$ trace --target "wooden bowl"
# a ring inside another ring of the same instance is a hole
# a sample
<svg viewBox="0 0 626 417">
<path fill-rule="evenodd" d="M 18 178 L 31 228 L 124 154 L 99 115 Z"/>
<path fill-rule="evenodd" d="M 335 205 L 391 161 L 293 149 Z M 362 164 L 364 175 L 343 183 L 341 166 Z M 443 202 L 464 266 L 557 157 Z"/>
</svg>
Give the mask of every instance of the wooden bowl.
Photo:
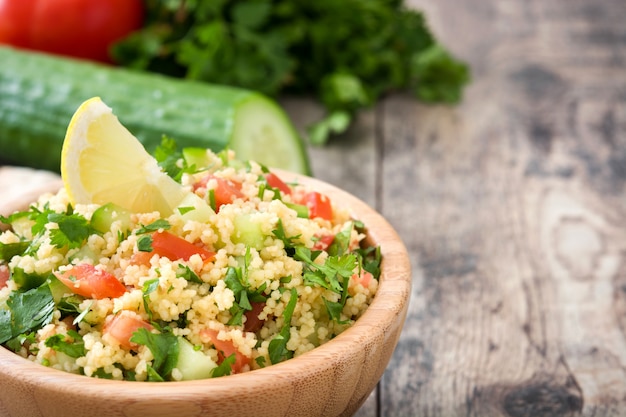
<svg viewBox="0 0 626 417">
<path fill-rule="evenodd" d="M 333 186 L 312 178 L 281 172 L 283 179 L 300 181 L 329 196 L 338 205 L 348 208 L 354 217 L 366 225 L 370 243 L 380 245 L 383 258 L 379 289 L 371 305 L 352 327 L 334 339 L 311 351 L 288 361 L 250 372 L 212 379 L 180 382 L 135 382 L 98 379 L 67 373 L 36 364 L 0 347 L 0 415 L 17 417 L 34 416 L 58 417 L 91 416 L 125 417 L 188 416 L 323 416 L 351 416 L 363 403 L 379 381 L 391 357 L 401 333 L 408 306 L 411 287 L 411 269 L 406 249 L 395 231 L 383 217 L 357 198 Z M 50 181 L 48 191 L 55 191 L 59 186 L 58 182 Z M 6 211 L 12 199 L 6 198 L 7 203 L 0 203 Z"/>
</svg>

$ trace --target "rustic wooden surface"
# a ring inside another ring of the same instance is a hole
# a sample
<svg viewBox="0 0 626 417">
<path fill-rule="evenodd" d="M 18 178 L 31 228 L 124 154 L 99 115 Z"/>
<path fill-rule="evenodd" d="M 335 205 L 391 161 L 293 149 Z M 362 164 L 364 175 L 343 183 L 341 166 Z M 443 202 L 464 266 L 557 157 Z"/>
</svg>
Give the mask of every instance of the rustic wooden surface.
<svg viewBox="0 0 626 417">
<path fill-rule="evenodd" d="M 412 255 L 414 286 L 407 322 L 395 355 L 376 391 L 358 412 L 357 417 L 418 416 L 511 417 L 626 416 L 626 2 L 622 0 L 409 0 L 410 4 L 424 11 L 436 37 L 472 66 L 473 81 L 461 106 L 423 106 L 405 95 L 393 95 L 362 115 L 348 136 L 310 150 L 315 176 L 350 191 L 382 213 L 398 231 Z M 282 100 L 298 126 L 302 128 L 322 114 L 320 108 L 307 99 Z"/>
<path fill-rule="evenodd" d="M 315 176 L 349 190 L 379 210 L 397 229 L 410 250 L 414 276 L 413 297 L 405 329 L 396 353 L 379 387 L 357 414 L 361 416 L 537 416 L 625 416 L 626 410 L 626 4 L 623 0 L 437 0 L 414 0 L 409 3 L 425 12 L 436 37 L 471 65 L 474 79 L 460 107 L 421 106 L 408 96 L 394 95 L 363 115 L 348 137 L 311 151 Z M 306 125 L 320 110 L 310 102 L 292 99 L 283 101 L 300 127 Z"/>
</svg>

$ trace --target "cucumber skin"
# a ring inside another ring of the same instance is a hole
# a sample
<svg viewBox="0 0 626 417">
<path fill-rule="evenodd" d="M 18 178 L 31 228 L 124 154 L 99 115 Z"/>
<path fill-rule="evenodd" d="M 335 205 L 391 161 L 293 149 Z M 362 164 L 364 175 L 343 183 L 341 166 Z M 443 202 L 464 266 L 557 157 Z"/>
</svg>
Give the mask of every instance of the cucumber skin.
<svg viewBox="0 0 626 417">
<path fill-rule="evenodd" d="M 164 134 L 176 140 L 179 148 L 194 146 L 208 148 L 217 152 L 227 147 L 232 136 L 234 116 L 238 105 L 250 99 L 272 100 L 258 93 L 238 88 L 179 79 L 151 73 L 140 72 L 83 61 L 5 47 L 0 47 L 0 146 L 0 161 L 59 172 L 61 149 L 68 123 L 79 105 L 87 99 L 98 95 L 113 110 L 123 125 L 132 132 L 150 153 L 159 145 Z M 303 144 L 302 157 L 307 160 Z M 286 115 L 285 123 L 290 123 Z"/>
</svg>

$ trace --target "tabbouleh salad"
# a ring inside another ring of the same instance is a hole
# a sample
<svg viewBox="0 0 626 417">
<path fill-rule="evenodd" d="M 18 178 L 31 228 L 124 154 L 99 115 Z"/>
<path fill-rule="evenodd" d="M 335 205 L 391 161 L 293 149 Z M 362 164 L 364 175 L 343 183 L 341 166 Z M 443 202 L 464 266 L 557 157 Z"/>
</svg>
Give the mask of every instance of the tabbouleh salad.
<svg viewBox="0 0 626 417">
<path fill-rule="evenodd" d="M 1 219 L 9 228 L 0 235 L 0 344 L 31 361 L 69 372 L 102 378 L 142 381 L 174 381 L 216 377 L 258 369 L 295 357 L 323 344 L 349 327 L 367 309 L 378 287 L 380 249 L 363 245 L 365 227 L 325 196 L 300 184 L 286 184 L 274 173 L 254 162 L 239 163 L 232 153 L 193 149 L 170 166 L 170 174 L 209 204 L 202 209 L 180 205 L 169 217 L 154 213 L 133 213 L 113 204 L 71 206 L 65 190 L 43 196 L 27 210 Z"/>
</svg>

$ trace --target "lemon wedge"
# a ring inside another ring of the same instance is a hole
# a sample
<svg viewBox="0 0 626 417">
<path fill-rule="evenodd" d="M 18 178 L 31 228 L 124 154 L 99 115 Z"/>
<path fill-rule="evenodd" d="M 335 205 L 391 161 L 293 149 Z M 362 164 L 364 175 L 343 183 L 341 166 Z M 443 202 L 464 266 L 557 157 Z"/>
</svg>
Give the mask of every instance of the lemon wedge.
<svg viewBox="0 0 626 417">
<path fill-rule="evenodd" d="M 122 125 L 111 109 L 98 97 L 94 97 L 81 104 L 74 114 L 68 126 L 61 154 L 61 176 L 70 200 L 72 204 L 100 204 L 113 203 L 133 212 L 139 213 L 158 211 L 164 217 L 170 215 L 186 196 L 190 193 L 160 169 L 156 160 L 148 153 L 140 142 Z"/>
</svg>

